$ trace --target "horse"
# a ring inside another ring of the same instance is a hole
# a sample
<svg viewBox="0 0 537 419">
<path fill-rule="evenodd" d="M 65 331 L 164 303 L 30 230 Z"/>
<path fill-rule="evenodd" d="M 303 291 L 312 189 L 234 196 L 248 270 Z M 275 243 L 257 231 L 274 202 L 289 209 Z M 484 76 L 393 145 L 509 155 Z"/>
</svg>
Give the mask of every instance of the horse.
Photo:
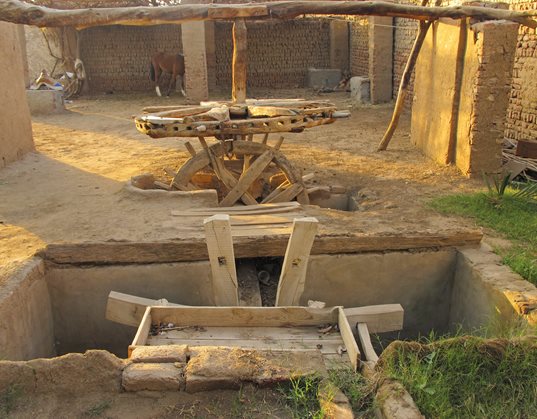
<svg viewBox="0 0 537 419">
<path fill-rule="evenodd" d="M 187 96 L 184 90 L 184 77 L 185 71 L 184 56 L 181 54 L 172 55 L 159 52 L 151 57 L 150 72 L 150 80 L 155 82 L 155 89 L 158 96 L 162 96 L 159 87 L 159 81 L 163 72 L 170 73 L 171 76 L 167 92 L 167 96 L 169 97 L 172 84 L 176 84 L 176 80 L 179 75 L 181 78 L 181 92 L 183 96 Z"/>
</svg>

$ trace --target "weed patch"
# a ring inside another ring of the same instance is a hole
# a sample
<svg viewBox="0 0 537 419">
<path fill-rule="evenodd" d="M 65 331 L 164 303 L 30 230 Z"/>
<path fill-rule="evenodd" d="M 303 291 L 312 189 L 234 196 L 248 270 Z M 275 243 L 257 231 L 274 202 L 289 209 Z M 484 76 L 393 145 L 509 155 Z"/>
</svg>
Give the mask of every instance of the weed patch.
<svg viewBox="0 0 537 419">
<path fill-rule="evenodd" d="M 22 393 L 21 389 L 16 385 L 12 385 L 0 393 L 0 418 L 5 418 L 9 417 L 10 413 L 15 409 L 17 400 L 21 397 Z"/>
<path fill-rule="evenodd" d="M 375 389 L 373 384 L 368 382 L 362 375 L 349 368 L 347 369 L 335 369 L 329 371 L 329 380 L 342 391 L 349 400 L 353 411 L 356 417 L 368 417 L 373 415 L 373 407 L 374 393 Z"/>
<path fill-rule="evenodd" d="M 430 203 L 433 208 L 445 214 L 453 214 L 474 218 L 479 225 L 493 229 L 514 242 L 515 246 L 508 249 L 500 248 L 494 249 L 502 258 L 503 262 L 527 280 L 537 285 L 537 205 L 525 199 L 521 199 L 515 195 L 515 191 L 508 189 L 503 196 L 500 204 L 496 204 L 489 199 L 487 195 L 481 193 L 465 195 L 453 195 L 439 198 Z"/>
<path fill-rule="evenodd" d="M 445 418 L 473 417 L 494 418 L 537 418 L 537 341 L 534 336 L 510 340 L 504 339 L 486 339 L 470 336 L 460 337 L 430 341 L 426 344 L 396 341 L 389 345 L 382 355 L 379 367 L 385 376 L 398 380 L 407 388 L 421 411 L 426 417 Z"/>
</svg>

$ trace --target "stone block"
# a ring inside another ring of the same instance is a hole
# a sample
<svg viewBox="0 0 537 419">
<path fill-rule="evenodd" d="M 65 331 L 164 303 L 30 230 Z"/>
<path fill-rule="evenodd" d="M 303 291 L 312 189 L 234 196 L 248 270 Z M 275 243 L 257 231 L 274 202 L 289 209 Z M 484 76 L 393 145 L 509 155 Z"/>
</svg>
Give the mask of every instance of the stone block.
<svg viewBox="0 0 537 419">
<path fill-rule="evenodd" d="M 28 103 L 31 115 L 46 114 L 50 114 L 59 113 L 65 111 L 63 93 L 59 91 L 47 90 L 27 90 L 26 93 Z"/>
<path fill-rule="evenodd" d="M 187 353 L 188 349 L 187 345 L 167 345 L 163 346 L 144 346 L 135 348 L 132 353 L 130 358 L 133 363 L 172 363 L 177 362 L 186 363 L 187 359 Z"/>
<path fill-rule="evenodd" d="M 255 351 L 236 348 L 214 347 L 196 347 L 191 349 L 191 357 L 185 370 L 186 384 L 186 391 L 190 393 L 223 389 L 235 389 L 246 383 L 252 383 L 262 386 L 267 386 L 275 383 L 287 381 L 292 377 L 316 374 L 325 375 L 326 371 L 321 353 L 316 351 L 290 352 Z"/>
<path fill-rule="evenodd" d="M 319 89 L 325 87 L 333 88 L 337 86 L 341 79 L 341 70 L 337 69 L 324 69 L 308 68 L 307 82 L 307 86 L 315 89 Z"/>
<path fill-rule="evenodd" d="M 184 364 L 178 363 L 132 363 L 123 370 L 122 383 L 123 388 L 127 391 L 132 392 L 148 390 L 153 391 L 178 391 L 184 388 L 185 380 L 183 374 Z"/>
<path fill-rule="evenodd" d="M 353 102 L 360 104 L 370 103 L 370 82 L 369 78 L 357 76 L 350 79 L 350 87 L 351 91 L 350 95 Z"/>
</svg>

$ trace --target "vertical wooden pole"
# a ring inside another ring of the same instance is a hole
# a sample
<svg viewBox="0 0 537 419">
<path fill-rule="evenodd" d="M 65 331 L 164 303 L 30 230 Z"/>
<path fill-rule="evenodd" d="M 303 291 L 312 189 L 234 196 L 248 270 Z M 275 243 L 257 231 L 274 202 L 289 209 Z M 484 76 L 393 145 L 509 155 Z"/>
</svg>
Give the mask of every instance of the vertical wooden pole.
<svg viewBox="0 0 537 419">
<path fill-rule="evenodd" d="M 305 284 L 306 273 L 310 252 L 317 231 L 318 221 L 315 217 L 306 217 L 299 219 L 295 219 L 293 225 L 293 230 L 287 248 L 283 264 L 277 291 L 276 302 L 275 306 L 288 306 L 299 305 L 299 300 L 303 293 Z"/>
<path fill-rule="evenodd" d="M 238 286 L 234 254 L 229 215 L 225 214 L 218 214 L 204 220 L 204 224 L 208 251 L 211 267 L 213 288 L 216 306 L 239 306 L 238 291 Z"/>
<path fill-rule="evenodd" d="M 247 29 L 244 19 L 236 19 L 233 25 L 233 48 L 232 71 L 232 101 L 235 103 L 245 103 L 246 99 L 247 69 Z"/>
</svg>

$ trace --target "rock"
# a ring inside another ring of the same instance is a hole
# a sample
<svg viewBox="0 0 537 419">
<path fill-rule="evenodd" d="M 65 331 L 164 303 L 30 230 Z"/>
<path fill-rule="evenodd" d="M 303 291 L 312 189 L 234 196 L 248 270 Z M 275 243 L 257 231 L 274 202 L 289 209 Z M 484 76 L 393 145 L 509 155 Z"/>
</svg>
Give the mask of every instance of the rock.
<svg viewBox="0 0 537 419">
<path fill-rule="evenodd" d="M 168 345 L 164 346 L 146 346 L 136 347 L 131 354 L 130 360 L 135 363 L 170 363 L 177 362 L 186 363 L 187 359 L 188 348 L 187 345 Z"/>
<path fill-rule="evenodd" d="M 143 190 L 154 189 L 155 185 L 154 186 L 155 178 L 153 175 L 149 173 L 139 175 L 131 177 L 131 183 L 133 186 Z"/>
<path fill-rule="evenodd" d="M 82 392 L 101 391 L 120 392 L 121 374 L 125 366 L 125 362 L 105 350 L 90 350 L 83 354 L 77 353 L 70 353 L 63 356 L 47 359 L 37 359 L 26 362 L 28 366 L 34 370 L 36 384 L 35 391 L 43 393 L 54 392 L 75 393 Z"/>
<path fill-rule="evenodd" d="M 178 363 L 132 363 L 123 370 L 122 385 L 125 390 L 130 392 L 147 390 L 154 391 L 178 391 L 184 388 L 185 384 L 185 380 L 183 374 L 184 364 Z"/>
<path fill-rule="evenodd" d="M 185 370 L 186 384 L 186 391 L 190 393 L 220 389 L 236 389 L 245 383 L 252 383 L 264 386 L 280 382 L 288 381 L 292 376 L 305 376 L 315 374 L 321 375 L 326 374 L 323 360 L 320 353 L 310 351 L 304 352 L 283 352 L 259 351 L 222 347 L 193 347 L 191 351 L 191 357 Z"/>
</svg>

